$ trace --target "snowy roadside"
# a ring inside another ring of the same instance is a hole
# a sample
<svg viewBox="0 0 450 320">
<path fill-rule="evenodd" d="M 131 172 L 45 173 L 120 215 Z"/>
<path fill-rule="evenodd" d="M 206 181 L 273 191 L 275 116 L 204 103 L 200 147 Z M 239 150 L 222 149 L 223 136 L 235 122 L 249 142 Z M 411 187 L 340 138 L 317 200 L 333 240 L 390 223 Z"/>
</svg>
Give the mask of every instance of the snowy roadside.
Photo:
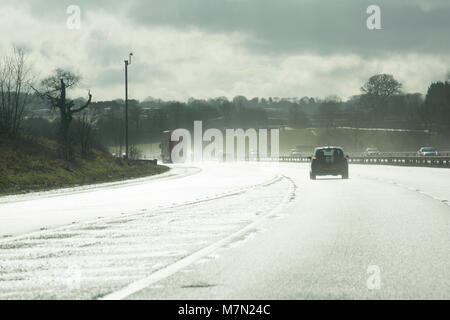
<svg viewBox="0 0 450 320">
<path fill-rule="evenodd" d="M 162 268 L 243 228 L 277 206 L 287 193 L 292 192 L 292 182 L 280 176 L 265 182 L 185 204 L 177 204 L 160 209 L 146 209 L 116 217 L 102 219 L 95 221 L 80 223 L 54 230 L 43 231 L 32 235 L 9 239 L 3 239 L 0 243 L 0 299 L 71 299 L 76 298 L 95 299 L 117 290 Z"/>
<path fill-rule="evenodd" d="M 168 205 L 183 204 L 196 200 L 202 199 L 262 183 L 274 177 L 278 173 L 253 164 L 199 164 L 201 165 L 173 166 L 168 173 L 148 178 L 137 179 L 116 183 L 103 184 L 92 186 L 6 197 L 0 197 L 0 238 L 19 235 L 44 229 L 49 229 L 83 221 L 88 221 L 100 218 L 115 217 L 125 214 L 137 212 L 143 209 L 154 210 Z"/>
</svg>

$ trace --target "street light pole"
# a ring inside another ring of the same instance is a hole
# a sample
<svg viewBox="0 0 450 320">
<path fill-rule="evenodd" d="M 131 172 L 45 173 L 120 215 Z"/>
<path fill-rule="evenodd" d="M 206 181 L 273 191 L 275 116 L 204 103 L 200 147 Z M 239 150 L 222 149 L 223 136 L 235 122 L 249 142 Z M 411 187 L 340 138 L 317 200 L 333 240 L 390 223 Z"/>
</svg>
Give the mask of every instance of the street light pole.
<svg viewBox="0 0 450 320">
<path fill-rule="evenodd" d="M 130 53 L 129 56 L 129 60 L 124 60 L 125 66 L 125 137 L 126 159 L 128 159 L 129 155 L 129 150 L 128 129 L 128 67 L 131 63 L 131 57 L 134 53 Z"/>
</svg>

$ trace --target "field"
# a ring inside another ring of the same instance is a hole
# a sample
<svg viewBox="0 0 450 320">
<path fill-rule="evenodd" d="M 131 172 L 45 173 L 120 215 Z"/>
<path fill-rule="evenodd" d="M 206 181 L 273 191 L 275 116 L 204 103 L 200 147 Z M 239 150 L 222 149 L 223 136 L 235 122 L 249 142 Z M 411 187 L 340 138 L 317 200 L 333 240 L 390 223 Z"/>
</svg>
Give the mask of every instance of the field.
<svg viewBox="0 0 450 320">
<path fill-rule="evenodd" d="M 446 150 L 450 150 L 450 142 L 442 136 L 421 131 L 413 131 L 381 129 L 327 128 L 309 128 L 307 129 L 288 129 L 280 130 L 280 154 L 287 153 L 290 149 L 297 148 L 305 152 L 311 151 L 315 146 L 330 145 L 342 146 L 347 152 L 362 152 L 368 147 L 377 147 L 380 151 L 391 152 L 416 151 L 422 146 L 429 145 Z"/>
<path fill-rule="evenodd" d="M 335 145 L 343 147 L 348 152 L 362 152 L 369 147 L 376 147 L 383 152 L 414 152 L 423 146 L 433 146 L 441 150 L 450 151 L 450 139 L 436 133 L 433 134 L 423 131 L 384 129 L 344 128 L 312 128 L 300 129 L 280 128 L 280 154 L 288 154 L 290 150 L 296 148 L 306 153 L 312 151 L 314 147 L 326 145 Z M 142 152 L 142 157 L 149 159 L 158 158 L 161 152 L 159 147 L 159 143 L 141 143 L 134 146 Z M 109 147 L 111 153 L 121 154 L 119 148 Z"/>
</svg>

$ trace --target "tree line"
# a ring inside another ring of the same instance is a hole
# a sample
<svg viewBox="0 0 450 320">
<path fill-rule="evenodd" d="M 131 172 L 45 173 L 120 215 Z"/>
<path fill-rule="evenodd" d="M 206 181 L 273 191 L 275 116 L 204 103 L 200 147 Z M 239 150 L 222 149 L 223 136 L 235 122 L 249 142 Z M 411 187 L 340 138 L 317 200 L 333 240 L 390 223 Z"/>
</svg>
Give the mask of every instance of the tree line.
<svg viewBox="0 0 450 320">
<path fill-rule="evenodd" d="M 450 135 L 450 81 L 441 81 L 430 84 L 426 95 L 402 92 L 402 84 L 391 75 L 381 74 L 372 76 L 360 89 L 361 93 L 345 101 L 336 96 L 321 98 L 306 97 L 300 98 L 258 98 L 248 99 L 243 96 L 237 96 L 230 100 L 224 97 L 209 99 L 190 99 L 186 102 L 178 102 L 164 101 L 150 98 L 141 102 L 134 100 L 130 103 L 130 136 L 133 143 L 159 141 L 162 131 L 183 128 L 192 129 L 193 120 L 202 120 L 204 127 L 225 128 L 254 128 L 288 126 L 294 128 L 323 127 L 352 127 L 410 129 L 436 131 Z M 100 116 L 96 126 L 99 137 L 104 144 L 113 145 L 120 143 L 122 130 L 116 130 L 123 125 L 123 101 L 118 100 L 93 103 L 93 109 L 98 108 L 97 112 Z"/>
<path fill-rule="evenodd" d="M 338 96 L 324 97 L 281 98 L 275 97 L 249 99 L 243 96 L 237 96 L 232 99 L 222 97 L 207 99 L 198 99 L 192 98 L 185 102 L 148 98 L 142 101 L 129 100 L 129 135 L 131 144 L 154 142 L 160 141 L 162 131 L 180 128 L 192 129 L 194 120 L 202 120 L 204 128 L 261 128 L 287 126 L 294 128 L 347 126 L 351 127 L 419 129 L 440 132 L 450 136 L 450 79 L 431 83 L 425 96 L 419 93 L 407 93 L 402 91 L 402 84 L 390 74 L 378 74 L 369 78 L 360 89 L 360 93 L 344 101 Z M 80 148 L 82 157 L 89 157 L 90 151 L 94 145 L 115 146 L 121 148 L 124 144 L 124 100 L 118 100 L 93 102 L 91 92 L 85 98 L 69 99 L 67 91 L 74 88 L 79 84 L 80 76 L 69 71 L 58 69 L 51 76 L 37 81 L 23 51 L 15 49 L 12 53 L 3 59 L 0 64 L 0 135 L 12 139 L 23 133 L 49 137 L 60 141 L 61 157 L 67 160 L 74 159 L 74 148 Z M 37 111 L 48 110 L 43 114 Z"/>
</svg>

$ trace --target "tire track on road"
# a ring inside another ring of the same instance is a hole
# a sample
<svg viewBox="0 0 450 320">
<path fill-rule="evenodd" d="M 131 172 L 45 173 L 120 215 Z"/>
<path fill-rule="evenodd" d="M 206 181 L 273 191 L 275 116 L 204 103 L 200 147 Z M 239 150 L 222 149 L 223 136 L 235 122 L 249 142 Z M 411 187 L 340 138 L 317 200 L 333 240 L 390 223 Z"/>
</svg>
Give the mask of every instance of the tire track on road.
<svg viewBox="0 0 450 320">
<path fill-rule="evenodd" d="M 28 299 L 41 298 L 51 299 L 78 298 L 99 298 L 146 277 L 160 269 L 225 238 L 231 234 L 235 236 L 247 231 L 246 226 L 263 217 L 259 212 L 266 210 L 270 211 L 280 204 L 280 199 L 292 198 L 292 182 L 282 176 L 276 176 L 267 181 L 203 199 L 147 211 L 141 210 L 113 218 L 105 218 L 4 239 L 0 243 L 0 282 L 2 286 L 1 298 L 24 298 Z M 67 273 L 71 266 L 79 267 L 82 273 L 83 284 L 80 290 L 68 290 L 66 285 Z"/>
<path fill-rule="evenodd" d="M 127 213 L 123 213 L 118 217 L 107 217 L 105 218 L 101 217 L 96 219 L 83 221 L 84 222 L 75 222 L 71 224 L 49 229 L 44 229 L 33 232 L 10 237 L 4 237 L 4 239 L 0 239 L 0 245 L 7 242 L 14 241 L 30 237 L 30 236 L 51 234 L 58 231 L 75 229 L 85 225 L 89 225 L 93 223 L 114 221 L 141 214 L 149 211 L 144 208 L 139 210 Z M 262 186 L 269 186 L 279 181 L 284 177 L 278 175 L 270 179 L 261 183 L 240 188 L 227 192 L 214 195 L 201 199 L 197 199 L 193 201 L 182 202 L 177 204 L 171 204 L 157 207 L 152 211 L 164 211 L 170 209 L 175 209 L 187 206 L 199 204 L 216 200 L 237 195 L 240 195 Z"/>
<path fill-rule="evenodd" d="M 278 205 L 274 208 L 258 218 L 258 219 L 239 230 L 228 236 L 177 261 L 172 264 L 158 270 L 147 277 L 134 282 L 119 290 L 102 297 L 101 300 L 121 300 L 131 295 L 172 275 L 206 256 L 210 255 L 219 249 L 224 247 L 235 241 L 241 241 L 240 239 L 248 233 L 254 231 L 264 218 L 272 215 L 276 215 L 285 205 L 294 199 L 296 186 L 292 179 L 283 176 L 282 177 L 291 183 L 289 190 Z M 268 186 L 274 183 L 273 182 L 264 186 Z"/>
</svg>

